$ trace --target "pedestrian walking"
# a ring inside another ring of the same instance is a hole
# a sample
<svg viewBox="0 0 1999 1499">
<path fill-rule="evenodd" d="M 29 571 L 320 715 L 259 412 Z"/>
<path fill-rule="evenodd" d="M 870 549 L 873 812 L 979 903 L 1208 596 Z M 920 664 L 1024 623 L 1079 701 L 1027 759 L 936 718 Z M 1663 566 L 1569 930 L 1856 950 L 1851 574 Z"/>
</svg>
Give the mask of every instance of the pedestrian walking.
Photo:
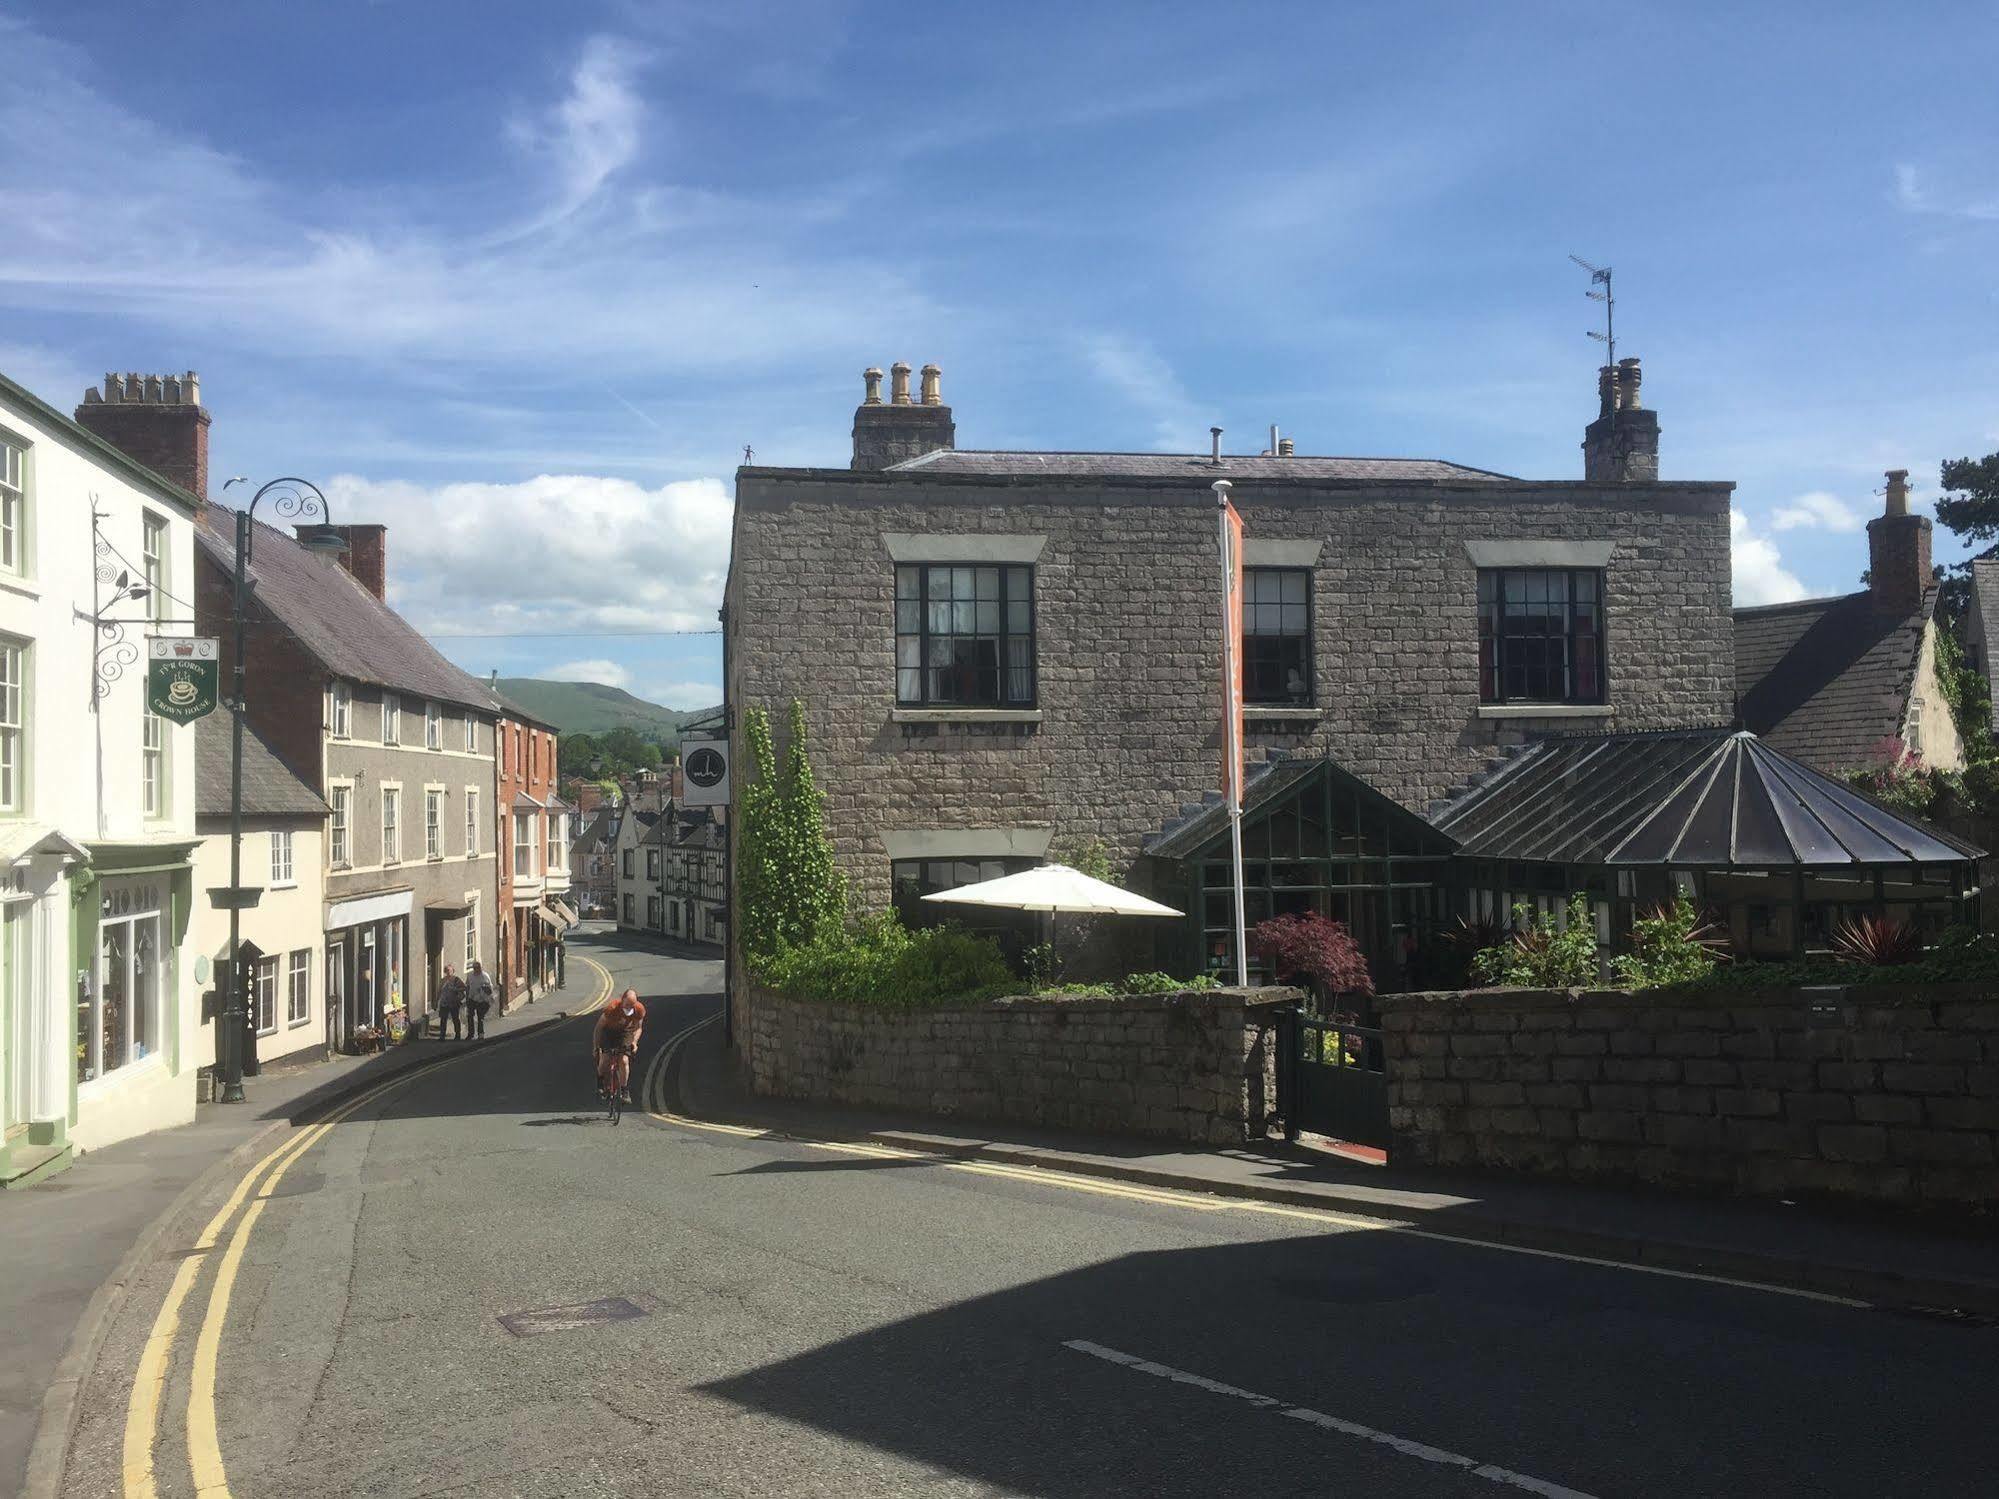
<svg viewBox="0 0 1999 1499">
<path fill-rule="evenodd" d="M 481 962 L 475 959 L 472 963 L 466 982 L 466 994 L 469 1010 L 468 1030 L 472 1039 L 484 1039 L 486 1017 L 494 1002 L 494 987 Z"/>
<path fill-rule="evenodd" d="M 446 964 L 438 992 L 438 1040 L 445 1040 L 447 1026 L 453 1030 L 457 1039 L 464 1039 L 463 1008 L 467 994 L 465 981 L 457 975 L 452 965 Z"/>
</svg>

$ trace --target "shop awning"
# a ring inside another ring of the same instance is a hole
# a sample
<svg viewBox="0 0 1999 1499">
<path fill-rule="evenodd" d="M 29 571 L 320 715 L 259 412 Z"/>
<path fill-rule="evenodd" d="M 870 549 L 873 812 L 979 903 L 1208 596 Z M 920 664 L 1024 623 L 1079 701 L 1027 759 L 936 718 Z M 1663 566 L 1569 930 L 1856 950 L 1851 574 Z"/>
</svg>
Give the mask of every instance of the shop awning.
<svg viewBox="0 0 1999 1499">
<path fill-rule="evenodd" d="M 565 926 L 571 926 L 577 924 L 580 918 L 574 909 L 566 902 L 557 897 L 549 897 L 548 902 L 549 906 L 557 915 Z"/>
<path fill-rule="evenodd" d="M 457 919 L 468 915 L 475 905 L 471 899 L 462 898 L 456 900 L 446 899 L 426 902 L 425 910 L 427 915 L 441 919 Z"/>
<path fill-rule="evenodd" d="M 1458 843 L 1462 856 L 1548 863 L 1699 868 L 1818 868 L 1961 863 L 1979 858 L 1981 850 L 1936 827 L 1896 813 L 1740 731 L 1706 730 L 1558 737 L 1528 746 L 1435 816 L 1435 826 Z"/>
<path fill-rule="evenodd" d="M 529 908 L 532 917 L 553 935 L 560 935 L 564 928 L 563 923 L 546 908 L 537 906 Z"/>
</svg>

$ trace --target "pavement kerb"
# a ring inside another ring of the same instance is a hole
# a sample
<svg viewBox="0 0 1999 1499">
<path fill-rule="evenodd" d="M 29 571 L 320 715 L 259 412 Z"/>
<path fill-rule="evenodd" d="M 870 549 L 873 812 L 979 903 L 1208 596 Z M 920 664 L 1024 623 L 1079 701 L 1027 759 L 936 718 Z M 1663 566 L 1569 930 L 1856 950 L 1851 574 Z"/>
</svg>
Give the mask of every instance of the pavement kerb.
<svg viewBox="0 0 1999 1499">
<path fill-rule="evenodd" d="M 390 1077 L 417 1073 L 471 1050 L 507 1044 L 564 1023 L 582 1010 L 561 1012 L 535 1023 L 397 1068 L 351 1079 L 297 1115 L 273 1119 L 201 1172 L 145 1227 L 107 1280 L 98 1287 L 84 1309 L 45 1392 L 25 1476 L 22 1499 L 61 1499 L 70 1446 L 78 1419 L 80 1393 L 92 1374 L 106 1335 L 139 1268 L 154 1259 L 173 1225 L 219 1182 L 254 1161 L 277 1133 L 311 1122 L 344 1101 Z"/>
<path fill-rule="evenodd" d="M 834 1135 L 812 1135 L 740 1102 L 725 1116 L 703 1115 L 690 1108 L 679 1080 L 685 1049 L 663 1079 L 675 1111 L 711 1123 L 745 1124 L 768 1129 L 773 1136 L 879 1145 L 944 1159 L 993 1161 L 1182 1192 L 1326 1211 L 1425 1236 L 1597 1259 L 1645 1267 L 1808 1290 L 1865 1302 L 1886 1309 L 1956 1310 L 1999 1317 L 1999 1280 L 1935 1277 L 1680 1240 L 1613 1234 L 1469 1212 L 1431 1220 L 1426 1214 L 1398 1213 L 1375 1199 L 1266 1182 L 1222 1180 L 1032 1146 L 952 1139 L 911 1130 L 859 1128 Z"/>
</svg>

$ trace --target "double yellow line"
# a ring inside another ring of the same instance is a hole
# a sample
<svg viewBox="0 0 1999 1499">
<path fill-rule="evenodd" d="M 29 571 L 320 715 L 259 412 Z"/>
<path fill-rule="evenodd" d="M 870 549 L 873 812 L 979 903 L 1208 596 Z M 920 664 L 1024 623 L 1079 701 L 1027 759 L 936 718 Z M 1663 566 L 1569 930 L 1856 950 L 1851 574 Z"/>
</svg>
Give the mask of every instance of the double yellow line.
<svg viewBox="0 0 1999 1499">
<path fill-rule="evenodd" d="M 197 1495 L 225 1499 L 230 1493 L 219 1445 L 215 1404 L 219 1347 L 231 1295 L 251 1231 L 292 1165 L 335 1127 L 359 1110 L 420 1078 L 480 1055 L 475 1049 L 438 1062 L 413 1067 L 364 1091 L 265 1156 L 247 1172 L 183 1258 L 144 1345 L 129 1399 L 122 1451 L 124 1499 L 158 1499 L 154 1451 L 182 1308 L 196 1284 L 204 1259 L 216 1248 L 235 1213 L 250 1199 L 223 1252 L 196 1341 L 190 1377 L 185 1443 Z M 585 957 L 601 978 L 598 996 L 586 1009 L 601 1004 L 612 982 L 608 971 Z"/>
</svg>

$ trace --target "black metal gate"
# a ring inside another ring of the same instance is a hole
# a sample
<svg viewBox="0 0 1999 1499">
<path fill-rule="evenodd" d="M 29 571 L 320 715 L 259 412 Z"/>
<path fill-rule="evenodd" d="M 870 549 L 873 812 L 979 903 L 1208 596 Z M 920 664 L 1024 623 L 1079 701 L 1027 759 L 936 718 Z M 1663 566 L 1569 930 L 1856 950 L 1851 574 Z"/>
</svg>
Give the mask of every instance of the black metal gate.
<svg viewBox="0 0 1999 1499">
<path fill-rule="evenodd" d="M 1279 1107 L 1289 1139 L 1306 1131 L 1357 1144 L 1386 1147 L 1389 1142 L 1387 1092 L 1382 1034 L 1379 1028 L 1358 1026 L 1294 1010 L 1287 1017 L 1279 1074 Z"/>
</svg>

